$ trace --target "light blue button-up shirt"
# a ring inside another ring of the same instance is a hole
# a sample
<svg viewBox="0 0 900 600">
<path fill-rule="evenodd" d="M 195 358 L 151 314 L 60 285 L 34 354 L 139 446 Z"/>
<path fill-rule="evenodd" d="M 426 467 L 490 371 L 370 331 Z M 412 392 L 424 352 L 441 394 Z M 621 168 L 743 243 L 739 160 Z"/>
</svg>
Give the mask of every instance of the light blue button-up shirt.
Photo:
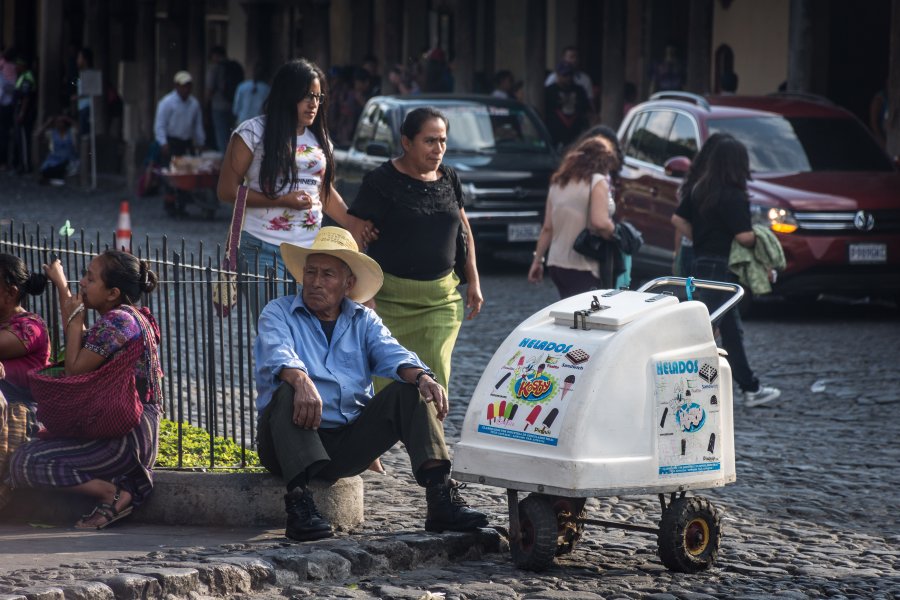
<svg viewBox="0 0 900 600">
<path fill-rule="evenodd" d="M 333 428 L 354 422 L 373 395 L 372 375 L 401 380 L 397 370 L 404 367 L 427 368 L 414 353 L 401 346 L 384 325 L 375 312 L 346 298 L 342 299 L 341 310 L 329 344 L 320 322 L 304 305 L 301 294 L 276 299 L 269 303 L 260 315 L 254 351 L 258 415 L 268 405 L 275 391 L 283 382 L 278 376 L 284 368 L 296 368 L 305 371 L 313 381 L 323 402 L 321 428 Z"/>
</svg>

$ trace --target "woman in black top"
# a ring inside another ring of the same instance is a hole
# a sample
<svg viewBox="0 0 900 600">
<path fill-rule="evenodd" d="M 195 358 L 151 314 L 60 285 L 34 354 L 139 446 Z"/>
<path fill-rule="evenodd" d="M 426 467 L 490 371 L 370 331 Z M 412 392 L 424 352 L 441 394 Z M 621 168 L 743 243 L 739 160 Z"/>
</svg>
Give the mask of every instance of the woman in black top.
<svg viewBox="0 0 900 600">
<path fill-rule="evenodd" d="M 750 178 L 748 153 L 743 144 L 729 135 L 715 134 L 707 143 L 714 142 L 715 148 L 709 155 L 706 168 L 692 188 L 683 192 L 681 203 L 672 217 L 672 222 L 676 229 L 692 241 L 695 255 L 691 273 L 696 278 L 737 283 L 737 278 L 729 269 L 729 255 L 733 241 L 745 247 L 753 247 L 757 241 L 752 228 L 746 181 Z M 734 309 L 727 312 L 719 322 L 722 344 L 727 352 L 734 379 L 742 390 L 744 402 L 748 407 L 775 401 L 781 394 L 777 388 L 761 385 L 749 365 L 744 347 L 742 326 L 739 311 Z M 714 298 L 703 298 L 711 311 L 719 305 Z"/>
<path fill-rule="evenodd" d="M 435 372 L 435 380 L 447 389 L 449 383 L 451 354 L 464 314 L 462 297 L 456 287 L 461 283 L 454 271 L 457 239 L 461 225 L 467 233 L 468 254 L 464 270 L 467 281 L 466 304 L 469 320 L 479 313 L 483 303 L 475 257 L 475 247 L 463 206 L 462 189 L 456 173 L 442 162 L 450 124 L 444 114 L 434 108 L 418 108 L 408 114 L 401 128 L 402 155 L 385 163 L 366 175 L 349 213 L 364 220 L 372 220 L 380 236 L 368 245 L 368 254 L 380 264 L 385 274 L 384 284 L 376 297 L 376 310 L 388 328 L 401 344 L 413 351 Z M 377 388 L 388 382 L 378 381 Z"/>
</svg>

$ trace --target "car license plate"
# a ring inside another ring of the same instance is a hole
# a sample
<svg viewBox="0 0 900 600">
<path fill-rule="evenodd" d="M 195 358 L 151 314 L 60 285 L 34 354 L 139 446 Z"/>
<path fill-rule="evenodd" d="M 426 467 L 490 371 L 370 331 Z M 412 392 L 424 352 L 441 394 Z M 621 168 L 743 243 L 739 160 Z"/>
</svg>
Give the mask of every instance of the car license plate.
<svg viewBox="0 0 900 600">
<path fill-rule="evenodd" d="M 864 244 L 849 244 L 849 261 L 851 264 L 862 263 L 887 263 L 887 248 L 886 244 L 872 243 Z"/>
<path fill-rule="evenodd" d="M 509 242 L 517 242 L 534 241 L 538 239 L 542 225 L 539 223 L 519 223 L 515 224 L 509 224 L 508 227 L 507 238 Z"/>
</svg>

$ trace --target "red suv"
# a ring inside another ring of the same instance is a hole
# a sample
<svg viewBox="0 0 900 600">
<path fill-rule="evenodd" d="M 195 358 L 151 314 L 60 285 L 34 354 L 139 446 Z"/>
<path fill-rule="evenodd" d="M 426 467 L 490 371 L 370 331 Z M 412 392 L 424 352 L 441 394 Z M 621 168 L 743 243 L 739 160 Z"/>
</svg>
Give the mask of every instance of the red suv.
<svg viewBox="0 0 900 600">
<path fill-rule="evenodd" d="M 815 298 L 820 293 L 891 296 L 900 299 L 900 172 L 860 122 L 849 112 L 815 96 L 784 94 L 763 97 L 721 96 L 703 97 L 683 92 L 662 92 L 630 110 L 618 132 L 626 155 L 619 182 L 617 215 L 630 221 L 642 231 L 645 244 L 634 260 L 635 269 L 650 273 L 671 272 L 675 232 L 669 220 L 678 203 L 677 191 L 695 153 L 710 135 L 719 132 L 731 134 L 748 148 L 752 176 L 749 186 L 753 222 L 766 224 L 776 233 L 785 251 L 788 268 L 780 275 L 774 291 L 782 296 Z"/>
</svg>

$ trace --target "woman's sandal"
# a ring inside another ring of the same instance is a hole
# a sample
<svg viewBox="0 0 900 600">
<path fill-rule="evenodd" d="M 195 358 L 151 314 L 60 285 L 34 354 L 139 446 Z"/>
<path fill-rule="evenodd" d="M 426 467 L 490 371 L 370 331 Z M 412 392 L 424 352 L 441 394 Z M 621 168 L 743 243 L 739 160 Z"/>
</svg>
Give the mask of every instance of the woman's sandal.
<svg viewBox="0 0 900 600">
<path fill-rule="evenodd" d="M 123 519 L 131 514 L 133 510 L 133 506 L 129 504 L 127 507 L 117 510 L 115 506 L 119 500 L 121 490 L 117 487 L 112 503 L 106 503 L 104 502 L 97 504 L 89 514 L 83 515 L 81 520 L 74 526 L 79 529 L 95 529 L 99 530 L 104 528 L 119 520 Z M 102 517 L 106 520 L 95 526 L 79 526 L 97 515 Z"/>
</svg>

